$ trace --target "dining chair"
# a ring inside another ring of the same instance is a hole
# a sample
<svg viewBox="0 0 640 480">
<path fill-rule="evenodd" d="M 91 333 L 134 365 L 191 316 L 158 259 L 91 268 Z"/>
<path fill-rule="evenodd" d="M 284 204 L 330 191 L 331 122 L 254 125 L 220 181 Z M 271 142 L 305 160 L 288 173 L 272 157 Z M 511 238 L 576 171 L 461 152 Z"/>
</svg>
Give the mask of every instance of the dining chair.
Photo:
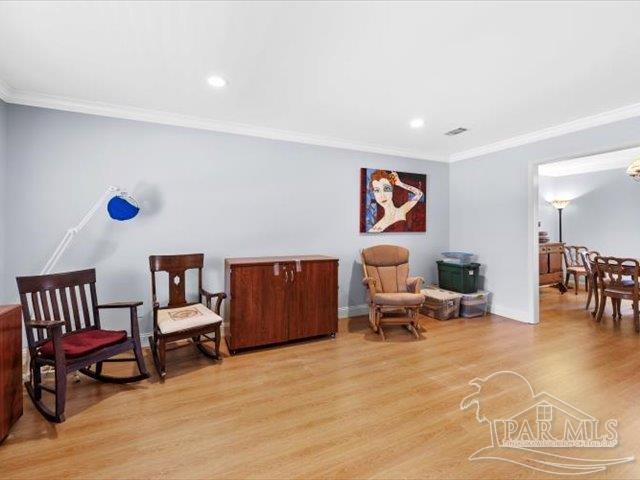
<svg viewBox="0 0 640 480">
<path fill-rule="evenodd" d="M 579 280 L 581 277 L 585 277 L 585 291 L 588 291 L 587 279 L 587 272 L 580 255 L 581 252 L 588 252 L 588 248 L 583 246 L 565 246 L 563 254 L 565 262 L 566 277 L 565 280 L 565 286 L 568 286 L 570 277 L 573 277 L 575 287 L 575 294 L 578 295 L 579 285 Z"/>
<path fill-rule="evenodd" d="M 592 297 L 594 300 L 594 309 L 592 312 L 592 317 L 596 315 L 598 309 L 599 295 L 598 293 L 596 267 L 594 261 L 595 257 L 600 256 L 599 251 L 580 251 L 579 254 L 588 276 L 586 277 L 588 293 L 585 308 L 588 311 Z"/>
<path fill-rule="evenodd" d="M 202 273 L 204 262 L 204 253 L 169 255 L 153 255 L 149 257 L 152 284 L 153 306 L 153 336 L 149 340 L 156 368 L 162 380 L 166 375 L 166 345 L 180 340 L 191 339 L 196 348 L 209 358 L 220 359 L 221 324 L 220 309 L 222 302 L 226 297 L 225 292 L 211 293 L 202 287 Z M 156 287 L 156 275 L 159 271 L 168 273 L 169 286 L 168 290 L 169 296 L 168 303 L 162 307 L 158 301 Z M 185 275 L 187 270 L 198 269 L 198 288 L 195 295 L 197 301 L 187 302 Z M 209 342 L 213 342 L 213 349 L 203 346 Z M 212 298 L 217 300 L 212 308 Z"/>
<path fill-rule="evenodd" d="M 600 300 L 597 317 L 597 321 L 600 322 L 602 318 L 607 298 L 611 298 L 613 306 L 613 315 L 614 321 L 621 319 L 621 300 L 631 300 L 634 316 L 634 321 L 635 331 L 640 333 L 640 293 L 638 281 L 640 274 L 640 263 L 637 259 L 596 256 L 595 262 L 600 292 Z"/>
</svg>

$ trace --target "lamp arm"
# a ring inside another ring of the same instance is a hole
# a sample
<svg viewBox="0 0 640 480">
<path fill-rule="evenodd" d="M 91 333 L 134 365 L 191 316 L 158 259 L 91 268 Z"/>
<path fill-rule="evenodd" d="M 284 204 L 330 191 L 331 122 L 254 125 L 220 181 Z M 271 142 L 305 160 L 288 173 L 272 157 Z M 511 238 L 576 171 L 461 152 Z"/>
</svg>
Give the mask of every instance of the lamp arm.
<svg viewBox="0 0 640 480">
<path fill-rule="evenodd" d="M 121 192 L 122 190 L 115 186 L 109 186 L 107 189 L 99 198 L 76 226 L 70 227 L 39 274 L 42 275 L 50 273 L 57 263 L 64 252 L 68 247 L 77 233 L 82 230 L 95 214 L 100 207 L 110 195 Z"/>
</svg>

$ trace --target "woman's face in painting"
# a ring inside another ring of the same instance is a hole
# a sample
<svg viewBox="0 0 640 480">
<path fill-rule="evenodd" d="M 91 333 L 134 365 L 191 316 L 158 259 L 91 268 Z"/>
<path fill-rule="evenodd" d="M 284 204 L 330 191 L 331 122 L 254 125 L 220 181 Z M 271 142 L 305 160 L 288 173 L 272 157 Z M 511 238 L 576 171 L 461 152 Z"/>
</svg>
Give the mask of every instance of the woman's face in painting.
<svg viewBox="0 0 640 480">
<path fill-rule="evenodd" d="M 373 180 L 372 184 L 372 188 L 376 202 L 381 205 L 385 207 L 392 205 L 393 190 L 393 186 L 387 178 L 383 178 L 379 180 Z"/>
</svg>

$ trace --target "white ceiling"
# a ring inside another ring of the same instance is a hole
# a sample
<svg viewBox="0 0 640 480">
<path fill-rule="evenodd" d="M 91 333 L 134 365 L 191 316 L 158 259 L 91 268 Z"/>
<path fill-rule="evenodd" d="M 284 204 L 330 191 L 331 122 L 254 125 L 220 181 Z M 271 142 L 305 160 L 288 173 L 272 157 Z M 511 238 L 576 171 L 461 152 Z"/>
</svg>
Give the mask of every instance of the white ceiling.
<svg viewBox="0 0 640 480">
<path fill-rule="evenodd" d="M 0 2 L 0 95 L 6 101 L 284 139 L 443 160 L 463 158 L 640 114 L 640 2 L 463 2 L 459 3 L 343 2 L 219 2 Z M 215 72 L 228 80 L 228 87 L 213 91 L 205 79 Z M 417 131 L 407 127 L 413 117 L 424 117 L 427 126 Z M 462 126 L 470 130 L 457 137 L 445 137 L 444 132 Z"/>
</svg>

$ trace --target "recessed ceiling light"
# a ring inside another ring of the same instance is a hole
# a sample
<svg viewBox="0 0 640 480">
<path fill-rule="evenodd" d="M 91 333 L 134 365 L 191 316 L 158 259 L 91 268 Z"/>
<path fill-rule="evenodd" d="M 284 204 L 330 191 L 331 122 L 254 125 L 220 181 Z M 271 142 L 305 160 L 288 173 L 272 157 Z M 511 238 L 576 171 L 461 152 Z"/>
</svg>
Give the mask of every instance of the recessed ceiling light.
<svg viewBox="0 0 640 480">
<path fill-rule="evenodd" d="M 215 88 L 221 88 L 226 86 L 227 82 L 225 79 L 219 76 L 215 75 L 208 77 L 207 81 L 209 85 Z"/>
<path fill-rule="evenodd" d="M 410 127 L 414 129 L 418 129 L 423 127 L 425 123 L 424 119 L 420 118 L 414 118 L 416 119 L 412 119 L 409 123 Z"/>
</svg>

